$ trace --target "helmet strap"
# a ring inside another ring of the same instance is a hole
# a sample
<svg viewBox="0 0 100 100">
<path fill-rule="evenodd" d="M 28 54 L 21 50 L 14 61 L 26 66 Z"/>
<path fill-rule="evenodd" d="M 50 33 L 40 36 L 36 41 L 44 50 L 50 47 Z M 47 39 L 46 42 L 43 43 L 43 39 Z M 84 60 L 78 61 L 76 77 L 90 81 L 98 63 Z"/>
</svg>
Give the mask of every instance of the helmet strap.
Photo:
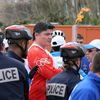
<svg viewBox="0 0 100 100">
<path fill-rule="evenodd" d="M 75 65 L 77 71 L 79 71 L 79 70 L 81 66 L 81 62 L 79 67 L 74 60 L 70 59 L 63 58 L 65 59 L 63 59 L 64 63 L 65 64 L 69 64 L 67 65 L 71 66 L 70 60 L 73 64 L 74 65 Z M 70 68 L 70 67 L 69 66 L 69 68 Z"/>
<path fill-rule="evenodd" d="M 27 54 L 27 42 L 29 41 L 25 41 L 25 47 L 23 48 L 18 42 L 20 41 L 15 41 L 12 43 L 9 44 L 15 44 L 20 48 L 22 55 L 20 55 L 24 58 L 26 58 Z"/>
<path fill-rule="evenodd" d="M 72 61 L 75 66 L 78 72 L 80 68 L 81 66 L 81 62 L 79 67 L 78 65 L 77 65 L 75 61 L 72 60 Z M 80 60 L 81 60 L 81 59 L 80 58 Z"/>
</svg>

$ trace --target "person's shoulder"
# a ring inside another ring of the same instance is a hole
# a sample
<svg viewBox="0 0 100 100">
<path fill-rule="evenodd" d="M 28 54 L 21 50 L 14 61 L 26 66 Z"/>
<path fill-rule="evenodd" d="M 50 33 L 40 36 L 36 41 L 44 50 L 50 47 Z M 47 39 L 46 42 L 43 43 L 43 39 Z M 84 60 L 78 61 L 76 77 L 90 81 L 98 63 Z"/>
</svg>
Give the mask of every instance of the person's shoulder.
<svg viewBox="0 0 100 100">
<path fill-rule="evenodd" d="M 70 99 L 68 100 L 74 100 L 72 99 L 77 100 L 82 100 L 84 98 L 86 100 L 97 100 L 99 99 L 95 99 L 96 94 L 97 96 L 97 91 L 98 91 L 96 87 L 96 83 L 95 85 L 89 78 L 85 78 L 85 79 L 79 82 L 74 88 L 70 96 Z"/>
<path fill-rule="evenodd" d="M 13 62 L 11 64 L 16 66 L 20 66 L 19 67 L 21 66 L 22 68 L 24 65 L 25 64 L 20 61 L 16 59 L 9 57 L 8 56 L 9 62 Z"/>
<path fill-rule="evenodd" d="M 20 67 L 24 67 L 24 63 L 23 63 L 16 59 L 6 56 L 5 57 L 9 63 L 10 65 L 14 66 L 18 66 L 18 69 Z"/>
<path fill-rule="evenodd" d="M 19 71 L 24 73 L 27 74 L 27 71 L 25 67 L 24 63 L 21 62 L 21 61 L 11 58 L 11 59 L 13 62 L 12 66 L 14 63 L 14 65 Z"/>
<path fill-rule="evenodd" d="M 43 50 L 39 47 L 40 46 L 35 45 L 31 46 L 28 50 L 28 53 L 32 52 L 34 53 L 38 53 Z"/>
<path fill-rule="evenodd" d="M 26 74 L 27 73 L 25 67 L 23 63 L 15 59 L 4 55 L 2 58 L 1 63 L 3 68 L 17 68 L 19 72 L 22 72 Z"/>
<path fill-rule="evenodd" d="M 76 87 L 76 90 L 85 92 L 88 91 L 86 92 L 91 91 L 93 90 L 94 92 L 94 89 L 95 85 L 93 84 L 91 80 L 89 80 L 86 76 L 86 78 L 78 83 Z"/>
<path fill-rule="evenodd" d="M 62 72 L 56 75 L 48 81 L 48 83 L 51 82 L 58 81 L 56 82 L 62 81 L 66 79 L 66 76 L 63 71 Z"/>
<path fill-rule="evenodd" d="M 69 98 L 69 100 L 84 100 L 82 99 L 87 100 L 95 100 L 96 93 L 92 88 L 88 87 L 90 85 L 87 85 L 87 88 L 83 86 L 81 86 L 81 87 L 77 84 L 74 88 Z"/>
</svg>

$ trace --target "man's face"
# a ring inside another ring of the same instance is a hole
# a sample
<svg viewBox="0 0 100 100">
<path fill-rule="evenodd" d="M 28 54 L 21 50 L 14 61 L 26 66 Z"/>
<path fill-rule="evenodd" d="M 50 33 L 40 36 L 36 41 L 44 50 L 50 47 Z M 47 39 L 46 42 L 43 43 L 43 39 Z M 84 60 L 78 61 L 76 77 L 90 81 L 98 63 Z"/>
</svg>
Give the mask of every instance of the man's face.
<svg viewBox="0 0 100 100">
<path fill-rule="evenodd" d="M 76 42 L 82 44 L 83 44 L 83 39 L 77 39 Z"/>
<path fill-rule="evenodd" d="M 76 63 L 79 68 L 80 68 L 81 63 L 81 59 L 79 58 L 78 57 Z"/>
<path fill-rule="evenodd" d="M 52 37 L 52 34 L 53 30 L 51 29 L 47 29 L 46 31 L 42 31 L 39 35 L 37 32 L 36 36 L 36 40 L 39 44 L 41 46 L 44 48 L 48 46 L 50 46 L 51 41 Z"/>
<path fill-rule="evenodd" d="M 96 52 L 96 48 L 92 48 L 94 49 L 88 49 L 86 52 L 86 56 L 87 56 L 89 61 L 92 62 L 94 55 L 95 57 Z"/>
</svg>

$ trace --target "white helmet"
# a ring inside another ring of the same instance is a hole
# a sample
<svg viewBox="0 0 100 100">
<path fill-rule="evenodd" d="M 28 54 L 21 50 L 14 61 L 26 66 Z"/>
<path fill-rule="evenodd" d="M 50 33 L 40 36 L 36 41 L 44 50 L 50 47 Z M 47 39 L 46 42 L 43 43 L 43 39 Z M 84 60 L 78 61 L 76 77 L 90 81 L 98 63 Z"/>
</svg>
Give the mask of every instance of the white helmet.
<svg viewBox="0 0 100 100">
<path fill-rule="evenodd" d="M 52 38 L 51 43 L 52 48 L 53 47 L 60 46 L 66 43 L 66 42 L 62 36 L 56 36 Z"/>
<path fill-rule="evenodd" d="M 54 30 L 56 31 L 53 31 L 52 37 L 59 36 L 61 36 L 65 38 L 65 36 L 64 32 L 59 30 Z"/>
</svg>

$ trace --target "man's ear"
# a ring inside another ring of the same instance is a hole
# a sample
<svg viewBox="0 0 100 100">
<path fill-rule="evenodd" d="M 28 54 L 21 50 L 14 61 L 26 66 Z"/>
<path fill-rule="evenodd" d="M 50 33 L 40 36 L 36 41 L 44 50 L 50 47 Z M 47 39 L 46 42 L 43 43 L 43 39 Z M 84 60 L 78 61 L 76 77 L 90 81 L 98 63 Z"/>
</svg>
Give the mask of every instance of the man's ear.
<svg viewBox="0 0 100 100">
<path fill-rule="evenodd" d="M 35 33 L 35 37 L 39 35 L 39 33 Z"/>
<path fill-rule="evenodd" d="M 19 45 L 22 45 L 20 46 L 24 45 L 24 40 L 20 40 L 19 43 Z"/>
</svg>

